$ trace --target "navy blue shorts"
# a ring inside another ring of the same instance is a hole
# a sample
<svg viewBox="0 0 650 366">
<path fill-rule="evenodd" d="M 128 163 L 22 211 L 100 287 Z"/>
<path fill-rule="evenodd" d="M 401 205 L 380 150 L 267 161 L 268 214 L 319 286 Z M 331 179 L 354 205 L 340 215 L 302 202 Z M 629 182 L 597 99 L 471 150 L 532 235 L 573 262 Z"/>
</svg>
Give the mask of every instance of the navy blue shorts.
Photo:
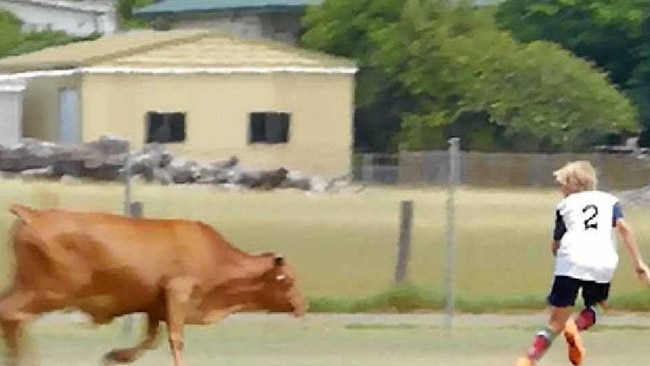
<svg viewBox="0 0 650 366">
<path fill-rule="evenodd" d="M 576 279 L 566 276 L 555 276 L 551 291 L 547 298 L 549 304 L 556 307 L 569 307 L 574 306 L 579 290 L 582 289 L 582 295 L 585 307 L 596 305 L 607 300 L 609 296 L 610 283 L 598 283 L 591 281 L 587 281 Z"/>
</svg>

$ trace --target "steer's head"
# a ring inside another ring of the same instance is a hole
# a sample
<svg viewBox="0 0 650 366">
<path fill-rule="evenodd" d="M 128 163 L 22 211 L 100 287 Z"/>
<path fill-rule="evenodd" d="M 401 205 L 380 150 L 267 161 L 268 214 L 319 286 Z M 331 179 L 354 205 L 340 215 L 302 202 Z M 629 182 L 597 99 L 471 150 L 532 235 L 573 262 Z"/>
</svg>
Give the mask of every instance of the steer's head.
<svg viewBox="0 0 650 366">
<path fill-rule="evenodd" d="M 301 316 L 307 311 L 307 305 L 305 299 L 300 292 L 297 286 L 297 281 L 295 271 L 285 260 L 281 255 L 273 255 L 268 258 L 271 262 L 270 267 L 262 276 L 262 286 L 258 299 L 260 307 L 271 312 L 288 312 L 292 313 L 296 316 Z"/>
</svg>

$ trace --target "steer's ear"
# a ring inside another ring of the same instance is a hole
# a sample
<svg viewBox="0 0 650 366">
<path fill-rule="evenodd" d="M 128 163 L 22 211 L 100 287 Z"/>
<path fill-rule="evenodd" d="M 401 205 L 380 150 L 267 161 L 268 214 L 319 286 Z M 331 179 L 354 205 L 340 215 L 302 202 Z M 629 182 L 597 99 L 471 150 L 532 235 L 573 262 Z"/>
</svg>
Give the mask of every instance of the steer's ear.
<svg viewBox="0 0 650 366">
<path fill-rule="evenodd" d="M 275 255 L 274 259 L 274 263 L 276 266 L 280 266 L 284 264 L 284 257 L 281 255 Z"/>
</svg>

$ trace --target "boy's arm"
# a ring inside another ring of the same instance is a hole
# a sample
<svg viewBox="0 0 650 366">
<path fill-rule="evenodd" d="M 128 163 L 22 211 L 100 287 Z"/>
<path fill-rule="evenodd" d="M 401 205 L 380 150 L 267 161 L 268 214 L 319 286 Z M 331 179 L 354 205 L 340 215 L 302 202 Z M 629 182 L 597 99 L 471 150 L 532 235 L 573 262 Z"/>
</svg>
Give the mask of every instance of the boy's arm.
<svg viewBox="0 0 650 366">
<path fill-rule="evenodd" d="M 551 244 L 551 249 L 553 256 L 557 256 L 557 252 L 559 249 L 561 244 L 561 240 L 567 230 L 562 216 L 559 209 L 556 209 L 555 220 L 553 232 L 553 238 Z"/>
<path fill-rule="evenodd" d="M 650 284 L 650 270 L 643 260 L 636 241 L 634 233 L 630 225 L 622 218 L 618 218 L 616 221 L 616 228 L 619 234 L 622 238 L 627 249 L 630 254 L 635 267 L 635 271 L 637 275 L 643 281 Z"/>
<path fill-rule="evenodd" d="M 552 240 L 551 244 L 551 248 L 553 255 L 553 256 L 557 256 L 557 252 L 560 246 L 560 240 Z"/>
</svg>

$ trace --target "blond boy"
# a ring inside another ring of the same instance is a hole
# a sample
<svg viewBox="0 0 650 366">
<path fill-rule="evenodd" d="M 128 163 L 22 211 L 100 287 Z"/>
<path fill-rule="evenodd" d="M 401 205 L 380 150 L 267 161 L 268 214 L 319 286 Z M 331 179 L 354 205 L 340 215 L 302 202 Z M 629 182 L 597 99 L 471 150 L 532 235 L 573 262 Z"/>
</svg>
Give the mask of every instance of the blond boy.
<svg viewBox="0 0 650 366">
<path fill-rule="evenodd" d="M 553 173 L 564 199 L 556 206 L 555 227 L 551 247 L 555 260 L 554 281 L 547 299 L 550 306 L 550 314 L 547 326 L 538 332 L 525 355 L 517 360 L 516 366 L 533 366 L 551 345 L 556 336 L 563 332 L 569 348 L 569 359 L 573 365 L 582 365 L 585 352 L 578 333 L 588 329 L 596 323 L 598 308 L 605 305 L 609 295 L 610 285 L 618 263 L 618 257 L 614 232 L 618 232 L 632 258 L 636 274 L 647 284 L 650 272 L 638 249 L 632 229 L 624 219 L 622 210 L 617 198 L 611 194 L 597 190 L 597 175 L 589 161 L 573 161 Z M 585 308 L 573 320 L 571 317 L 577 296 L 581 288 Z"/>
</svg>

